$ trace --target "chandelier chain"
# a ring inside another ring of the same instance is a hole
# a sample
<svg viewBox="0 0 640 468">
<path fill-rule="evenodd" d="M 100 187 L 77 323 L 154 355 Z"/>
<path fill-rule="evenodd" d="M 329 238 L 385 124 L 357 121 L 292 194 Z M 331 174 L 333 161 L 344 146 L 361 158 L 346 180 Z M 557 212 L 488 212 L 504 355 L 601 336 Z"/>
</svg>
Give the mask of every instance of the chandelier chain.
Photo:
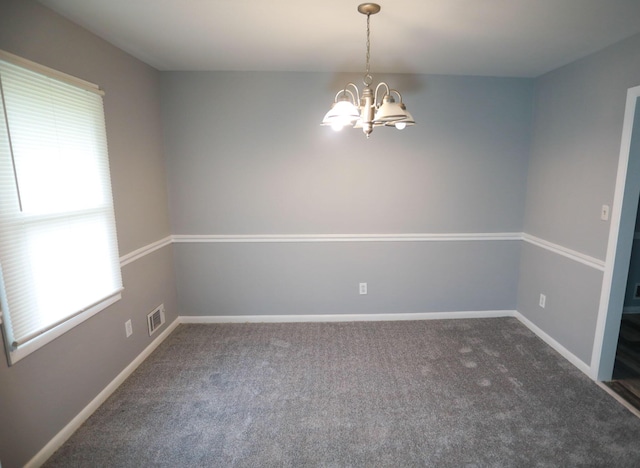
<svg viewBox="0 0 640 468">
<path fill-rule="evenodd" d="M 366 72 L 364 77 L 363 82 L 366 86 L 370 86 L 373 79 L 370 73 L 370 17 L 370 13 L 367 13 L 366 44 Z"/>
</svg>

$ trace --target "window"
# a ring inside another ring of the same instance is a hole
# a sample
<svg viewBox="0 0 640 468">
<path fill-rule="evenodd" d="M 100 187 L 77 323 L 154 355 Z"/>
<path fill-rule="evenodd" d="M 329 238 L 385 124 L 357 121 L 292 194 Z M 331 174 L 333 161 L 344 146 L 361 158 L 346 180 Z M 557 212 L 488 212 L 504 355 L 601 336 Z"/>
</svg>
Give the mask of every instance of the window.
<svg viewBox="0 0 640 468">
<path fill-rule="evenodd" d="M 122 286 L 110 181 L 102 96 L 100 90 L 95 86 L 2 52 L 0 58 L 0 300 L 4 338 L 10 363 L 17 361 L 119 299 Z"/>
</svg>

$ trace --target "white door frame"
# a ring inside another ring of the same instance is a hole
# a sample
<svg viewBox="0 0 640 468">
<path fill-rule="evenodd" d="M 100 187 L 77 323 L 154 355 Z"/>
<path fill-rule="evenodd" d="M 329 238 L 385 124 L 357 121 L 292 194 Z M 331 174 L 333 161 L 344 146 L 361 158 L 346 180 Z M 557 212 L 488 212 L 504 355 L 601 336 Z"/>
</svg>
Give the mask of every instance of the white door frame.
<svg viewBox="0 0 640 468">
<path fill-rule="evenodd" d="M 640 95 L 640 86 L 628 89 L 626 103 L 616 182 L 612 209 L 609 234 L 599 308 L 591 362 L 591 377 L 596 380 L 611 380 L 614 364 L 625 293 L 633 236 L 635 222 L 640 192 L 640 151 L 634 151 L 634 155 L 630 155 L 637 106 Z M 640 143 L 640 135 L 636 134 L 634 142 Z"/>
</svg>

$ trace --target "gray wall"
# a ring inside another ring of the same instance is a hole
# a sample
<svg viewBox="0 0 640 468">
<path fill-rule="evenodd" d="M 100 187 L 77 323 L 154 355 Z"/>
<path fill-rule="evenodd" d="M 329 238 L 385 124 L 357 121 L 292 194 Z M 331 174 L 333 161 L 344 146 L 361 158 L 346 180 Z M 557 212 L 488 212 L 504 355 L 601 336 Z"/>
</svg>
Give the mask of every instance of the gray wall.
<svg viewBox="0 0 640 468">
<path fill-rule="evenodd" d="M 329 74 L 244 72 L 168 72 L 162 74 L 162 103 L 173 234 L 273 234 L 506 232 L 521 231 L 531 115 L 532 80 L 520 79 L 393 75 L 382 77 L 402 92 L 409 111 L 419 120 L 419 126 L 404 129 L 376 128 L 368 141 L 360 130 L 335 131 L 318 125 L 336 93 L 349 78 L 359 84 L 361 76 L 346 76 L 339 79 Z"/>
<path fill-rule="evenodd" d="M 536 84 L 534 107 L 535 111 L 527 185 L 527 196 L 524 226 L 525 232 L 585 254 L 605 260 L 610 223 L 599 219 L 602 204 L 612 205 L 618 163 L 627 89 L 640 84 L 640 34 L 538 78 Z M 522 256 L 518 303 L 518 310 L 574 354 L 590 365 L 596 321 L 595 311 L 599 305 L 602 272 L 578 263 L 571 267 L 571 274 L 558 275 L 560 261 L 531 246 L 538 252 Z M 547 294 L 547 307 L 543 310 L 538 307 L 539 293 Z"/>
<path fill-rule="evenodd" d="M 170 234 L 169 227 L 159 105 L 159 73 L 35 2 L 28 0 L 3 0 L 0 6 L 0 48 L 15 54 L 98 84 L 107 92 L 104 100 L 119 246 L 121 256 Z M 3 468 L 20 467 L 29 460 L 73 418 L 151 342 L 146 330 L 146 314 L 161 303 L 165 304 L 169 323 L 177 317 L 172 251 L 166 247 L 123 267 L 123 299 L 9 368 L 4 358 L 0 360 L 0 458 Z M 135 332 L 131 338 L 125 338 L 124 323 L 130 317 Z"/>
<path fill-rule="evenodd" d="M 176 273 L 181 311 L 189 311 L 183 315 L 250 315 L 371 314 L 414 313 L 449 311 L 511 310 L 515 308 L 520 245 L 518 241 L 494 241 L 490 242 L 397 242 L 258 244 L 180 244 L 176 246 Z M 358 282 L 368 282 L 368 295 L 358 295 Z"/>
<path fill-rule="evenodd" d="M 360 76 L 334 77 L 326 74 L 292 73 L 174 72 L 162 74 L 163 121 L 169 180 L 169 201 L 173 233 L 182 235 L 476 233 L 518 232 L 522 230 L 533 82 L 527 79 L 391 75 L 383 78 L 399 89 L 419 125 L 403 130 L 376 128 L 368 141 L 360 131 L 348 129 L 338 133 L 318 125 L 340 86 L 350 79 L 360 83 Z M 473 242 L 302 244 L 179 244 L 175 247 L 179 304 L 183 315 L 392 313 L 473 310 L 514 310 L 520 245 L 512 241 L 477 241 Z M 365 298 L 357 295 L 357 283 L 369 282 L 369 295 Z"/>
</svg>

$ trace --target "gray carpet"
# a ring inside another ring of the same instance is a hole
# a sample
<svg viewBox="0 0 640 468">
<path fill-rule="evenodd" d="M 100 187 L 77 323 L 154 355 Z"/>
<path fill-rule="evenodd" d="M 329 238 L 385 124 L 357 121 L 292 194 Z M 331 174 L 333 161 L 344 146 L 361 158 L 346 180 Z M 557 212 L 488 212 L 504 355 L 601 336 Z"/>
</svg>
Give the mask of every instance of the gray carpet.
<svg viewBox="0 0 640 468">
<path fill-rule="evenodd" d="M 44 466 L 53 467 L 235 466 L 240 467 L 382 467 L 418 466 L 459 467 L 591 466 L 640 467 L 640 421 L 515 319 L 492 319 L 397 322 L 181 325 Z"/>
</svg>

